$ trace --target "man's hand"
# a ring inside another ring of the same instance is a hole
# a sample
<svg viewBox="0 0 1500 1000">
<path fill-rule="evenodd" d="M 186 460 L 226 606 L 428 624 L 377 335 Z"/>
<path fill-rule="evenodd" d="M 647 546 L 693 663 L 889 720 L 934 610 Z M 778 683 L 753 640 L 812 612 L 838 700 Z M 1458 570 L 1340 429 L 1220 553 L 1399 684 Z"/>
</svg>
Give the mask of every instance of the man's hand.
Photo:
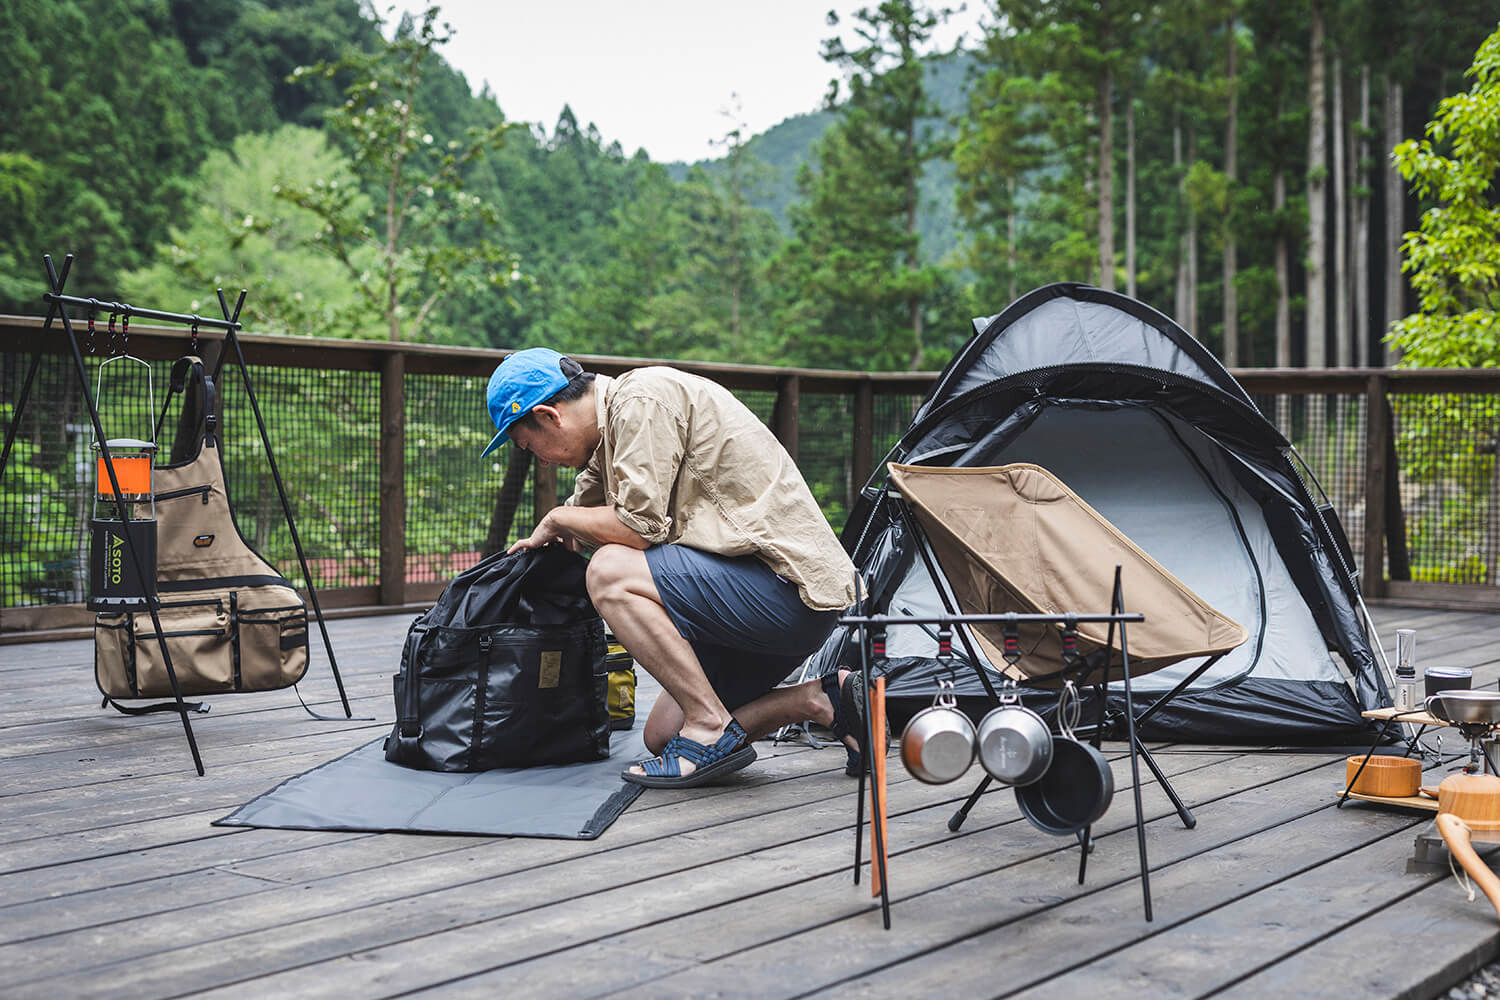
<svg viewBox="0 0 1500 1000">
<path fill-rule="evenodd" d="M 575 553 L 582 547 L 596 548 L 604 544 L 623 544 L 643 551 L 648 544 L 641 536 L 625 526 L 615 515 L 612 507 L 583 507 L 563 506 L 555 508 L 543 517 L 530 537 L 516 542 L 507 552 L 536 548 L 555 542 L 560 543 Z"/>
<path fill-rule="evenodd" d="M 559 523 L 559 519 L 553 515 L 565 508 L 555 508 L 540 520 L 530 537 L 519 540 L 508 549 L 508 554 L 522 550 L 535 549 L 557 541 L 570 551 L 577 552 L 581 546 L 577 536 L 565 530 Z"/>
</svg>

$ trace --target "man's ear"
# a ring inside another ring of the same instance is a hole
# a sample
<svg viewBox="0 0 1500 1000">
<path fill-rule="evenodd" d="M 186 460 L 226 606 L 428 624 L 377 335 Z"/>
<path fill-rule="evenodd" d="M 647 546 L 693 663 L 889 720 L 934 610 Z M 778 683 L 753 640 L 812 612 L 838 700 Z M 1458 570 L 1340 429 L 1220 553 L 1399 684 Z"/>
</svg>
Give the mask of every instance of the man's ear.
<svg viewBox="0 0 1500 1000">
<path fill-rule="evenodd" d="M 539 425 L 547 425 L 554 428 L 560 426 L 561 418 L 557 408 L 546 404 L 541 404 L 532 408 L 530 413 L 535 422 Z"/>
</svg>

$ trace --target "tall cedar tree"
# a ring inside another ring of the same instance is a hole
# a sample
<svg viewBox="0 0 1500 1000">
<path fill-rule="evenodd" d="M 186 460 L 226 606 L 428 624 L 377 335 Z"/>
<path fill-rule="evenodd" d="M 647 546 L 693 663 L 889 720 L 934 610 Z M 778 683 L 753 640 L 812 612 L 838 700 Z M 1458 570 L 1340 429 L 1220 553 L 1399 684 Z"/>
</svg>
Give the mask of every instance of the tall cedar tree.
<svg viewBox="0 0 1500 1000">
<path fill-rule="evenodd" d="M 980 71 L 970 90 L 968 115 L 960 120 L 954 159 L 957 178 L 957 206 L 972 235 L 966 258 L 974 274 L 979 301 L 1008 302 L 1015 299 L 1019 291 L 1047 281 L 1045 275 L 1036 273 L 1034 256 L 1020 254 L 1020 191 L 1036 186 L 1036 173 L 1046 165 L 1047 117 L 1043 82 L 1017 73 L 1010 36 L 991 31 L 984 40 L 977 66 Z"/>
<path fill-rule="evenodd" d="M 917 3 L 887 0 L 877 7 L 858 10 L 853 21 L 858 44 L 851 48 L 839 36 L 825 41 L 823 56 L 847 78 L 848 97 L 841 105 L 838 80 L 832 82 L 826 104 L 841 116 L 818 143 L 816 170 L 804 168 L 798 179 L 807 201 L 790 212 L 794 238 L 783 254 L 780 273 L 793 291 L 780 319 L 788 362 L 884 368 L 921 367 L 924 355 L 923 312 L 940 281 L 936 269 L 919 263 L 918 186 L 924 164 L 946 151 L 931 136 L 935 108 L 926 91 L 921 53 L 944 14 Z M 837 27 L 839 18 L 830 12 L 829 26 Z"/>
<path fill-rule="evenodd" d="M 996 30 L 1013 34 L 1018 42 L 1016 49 L 1020 66 L 1038 80 L 1051 76 L 1074 108 L 1068 123 L 1087 122 L 1088 134 L 1057 135 L 1058 147 L 1068 153 L 1073 217 L 1093 220 L 1093 280 L 1105 288 L 1115 287 L 1114 134 L 1116 80 L 1127 71 L 1145 7 L 1142 0 L 995 0 Z"/>
</svg>

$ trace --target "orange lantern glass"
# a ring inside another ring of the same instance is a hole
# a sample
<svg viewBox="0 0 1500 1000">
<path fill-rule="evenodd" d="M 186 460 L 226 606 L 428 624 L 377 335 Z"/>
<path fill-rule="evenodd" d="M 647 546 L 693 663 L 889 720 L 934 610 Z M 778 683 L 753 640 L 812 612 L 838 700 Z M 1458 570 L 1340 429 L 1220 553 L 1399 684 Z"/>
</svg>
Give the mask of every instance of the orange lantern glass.
<svg viewBox="0 0 1500 1000">
<path fill-rule="evenodd" d="M 152 499 L 152 471 L 156 447 L 155 443 L 131 438 L 108 439 L 107 444 L 121 494 L 121 499 L 131 502 L 143 502 Z M 96 458 L 96 497 L 100 500 L 114 500 L 116 496 L 103 453 L 96 442 L 93 446 L 99 453 Z"/>
</svg>

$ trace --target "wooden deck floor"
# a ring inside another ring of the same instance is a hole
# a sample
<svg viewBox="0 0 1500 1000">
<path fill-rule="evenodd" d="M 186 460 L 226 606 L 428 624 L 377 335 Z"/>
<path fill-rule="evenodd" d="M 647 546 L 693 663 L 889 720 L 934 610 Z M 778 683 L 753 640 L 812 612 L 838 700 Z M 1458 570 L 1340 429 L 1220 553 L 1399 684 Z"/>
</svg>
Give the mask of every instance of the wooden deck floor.
<svg viewBox="0 0 1500 1000">
<path fill-rule="evenodd" d="M 1142 920 L 1128 760 L 1113 746 L 1117 792 L 1081 887 L 1073 844 L 1034 830 L 1006 791 L 987 794 L 958 835 L 945 822 L 970 785 L 922 786 L 893 764 L 890 827 L 894 930 L 884 932 L 867 884 L 851 885 L 853 790 L 840 750 L 761 744 L 762 759 L 727 786 L 684 792 L 647 792 L 596 842 L 213 828 L 208 823 L 275 784 L 379 736 L 393 719 L 389 685 L 406 617 L 331 621 L 334 644 L 357 714 L 377 716 L 377 724 L 309 721 L 290 692 L 223 698 L 194 724 L 209 773 L 195 777 L 176 716 L 129 719 L 97 709 L 87 641 L 0 647 L 0 997 L 531 996 L 948 996 L 1127 997 L 1433 996 L 1498 953 L 1500 927 L 1482 897 L 1468 904 L 1447 872 L 1405 872 L 1423 815 L 1360 805 L 1334 811 L 1333 794 L 1343 774 L 1342 753 L 1166 746 L 1158 758 L 1200 821 L 1186 831 L 1156 784 L 1144 785 L 1156 921 Z M 1469 665 L 1489 684 L 1500 678 L 1500 615 L 1374 608 L 1383 637 L 1414 626 L 1424 662 Z M 320 655 L 304 691 L 328 710 L 333 684 Z"/>
</svg>

